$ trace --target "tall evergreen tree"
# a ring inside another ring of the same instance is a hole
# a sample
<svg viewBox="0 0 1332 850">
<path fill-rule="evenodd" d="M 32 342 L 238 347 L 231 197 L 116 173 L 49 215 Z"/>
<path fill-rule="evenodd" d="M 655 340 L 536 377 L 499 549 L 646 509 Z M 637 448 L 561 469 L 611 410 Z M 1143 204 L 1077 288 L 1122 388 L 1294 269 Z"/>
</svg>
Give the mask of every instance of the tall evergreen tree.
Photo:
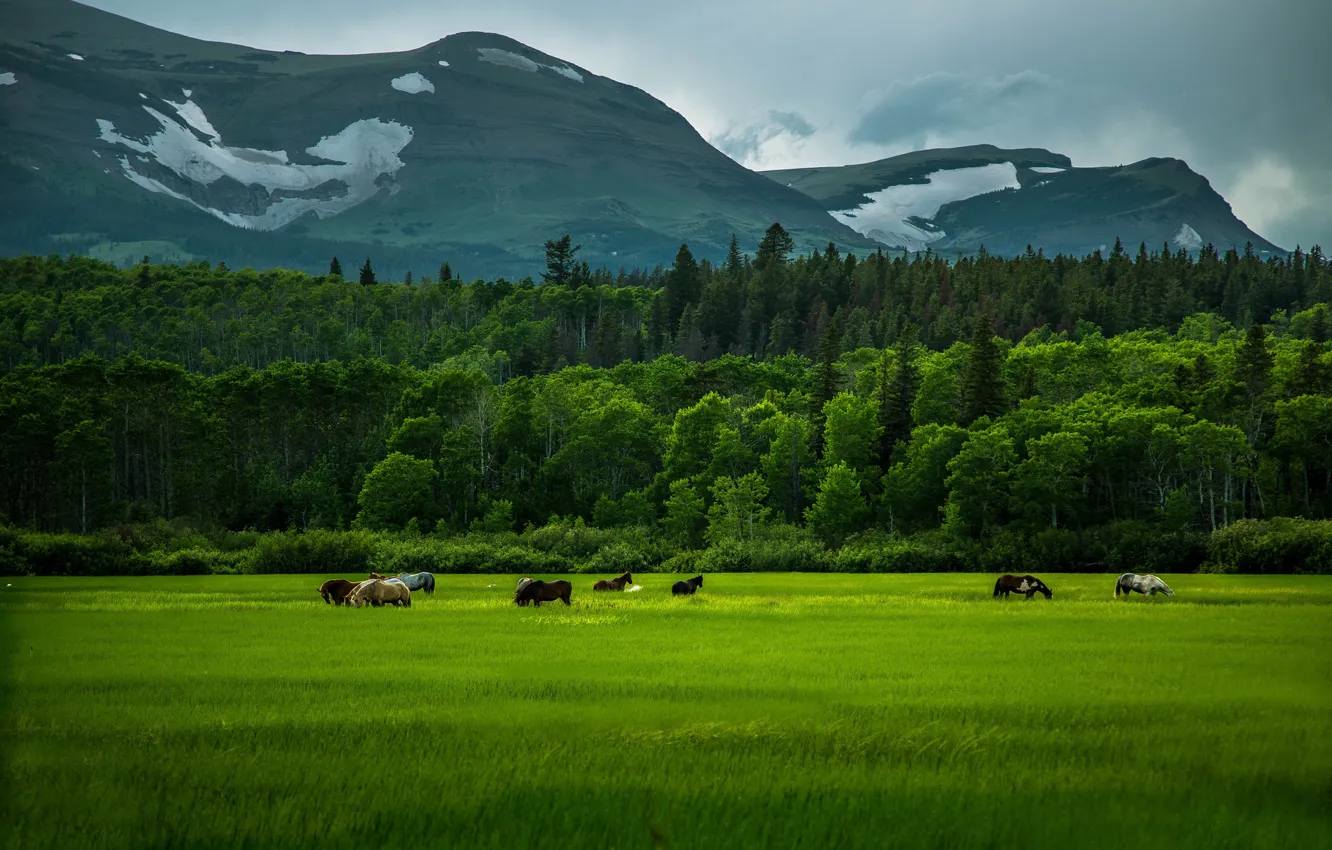
<svg viewBox="0 0 1332 850">
<path fill-rule="evenodd" d="M 775 222 L 767 230 L 758 248 L 755 260 L 755 266 L 764 269 L 772 265 L 780 265 L 785 263 L 789 254 L 795 250 L 795 244 L 792 238 L 779 222 Z"/>
<path fill-rule="evenodd" d="M 439 283 L 445 283 L 453 279 L 453 272 L 448 262 L 443 262 L 440 267 L 438 278 Z"/>
<path fill-rule="evenodd" d="M 566 234 L 557 240 L 549 240 L 545 243 L 546 271 L 542 273 L 542 278 L 545 283 L 561 285 L 570 283 L 575 275 L 576 267 L 576 253 L 581 249 L 581 245 L 573 245 L 570 235 Z"/>
<path fill-rule="evenodd" d="M 878 424 L 883 428 L 878 448 L 878 458 L 881 469 L 886 473 L 890 468 L 895 445 L 909 439 L 913 423 L 912 409 L 920 384 L 919 371 L 914 358 L 915 331 L 911 324 L 901 334 L 894 348 L 896 367 L 889 373 L 887 348 L 880 362 Z"/>
<path fill-rule="evenodd" d="M 359 272 L 359 281 L 362 286 L 368 286 L 377 284 L 375 273 L 372 267 L 370 258 L 368 256 L 365 262 Z"/>
<path fill-rule="evenodd" d="M 343 277 L 343 270 L 340 261 L 335 255 L 330 261 L 328 276 L 340 279 Z"/>
<path fill-rule="evenodd" d="M 682 314 L 688 305 L 698 303 L 701 292 L 701 280 L 698 266 L 687 244 L 682 244 L 666 280 L 665 288 L 668 331 L 674 334 L 678 331 L 679 323 Z"/>
<path fill-rule="evenodd" d="M 982 312 L 977 316 L 967 363 L 962 390 L 962 411 L 961 424 L 967 426 L 982 416 L 994 417 L 1003 412 L 1006 406 L 1006 396 L 1000 352 L 995 343 L 991 319 L 987 313 Z"/>
<path fill-rule="evenodd" d="M 834 316 L 820 339 L 817 360 L 813 368 L 812 381 L 812 390 L 809 403 L 813 445 L 816 456 L 821 456 L 824 444 L 825 406 L 836 395 L 841 376 L 836 362 L 840 354 L 841 331 L 838 317 Z"/>
<path fill-rule="evenodd" d="M 723 270 L 725 274 L 738 280 L 743 270 L 743 260 L 741 254 L 737 235 L 732 233 L 728 249 L 727 257 L 723 265 Z"/>
</svg>

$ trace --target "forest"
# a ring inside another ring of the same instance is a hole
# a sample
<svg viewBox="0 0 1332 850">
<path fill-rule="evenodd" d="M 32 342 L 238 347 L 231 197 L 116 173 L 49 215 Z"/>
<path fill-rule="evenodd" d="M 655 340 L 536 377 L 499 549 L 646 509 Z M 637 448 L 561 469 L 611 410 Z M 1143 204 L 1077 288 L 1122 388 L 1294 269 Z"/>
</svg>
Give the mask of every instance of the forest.
<svg viewBox="0 0 1332 850">
<path fill-rule="evenodd" d="M 685 245 L 670 268 L 613 272 L 587 267 L 567 237 L 549 242 L 543 280 L 461 282 L 449 268 L 396 283 L 377 280 L 371 263 L 331 261 L 329 274 L 144 263 L 128 270 L 76 256 L 0 260 L 0 569 L 12 572 L 332 571 L 328 559 L 445 571 L 719 569 L 904 570 L 957 569 L 1199 569 L 1332 572 L 1332 270 L 1319 249 L 1261 261 L 1250 252 L 1114 251 L 1085 257 L 842 256 L 833 248 L 794 258 L 787 234 L 775 224 L 751 257 L 734 244 L 723 265 L 695 262 Z"/>
</svg>

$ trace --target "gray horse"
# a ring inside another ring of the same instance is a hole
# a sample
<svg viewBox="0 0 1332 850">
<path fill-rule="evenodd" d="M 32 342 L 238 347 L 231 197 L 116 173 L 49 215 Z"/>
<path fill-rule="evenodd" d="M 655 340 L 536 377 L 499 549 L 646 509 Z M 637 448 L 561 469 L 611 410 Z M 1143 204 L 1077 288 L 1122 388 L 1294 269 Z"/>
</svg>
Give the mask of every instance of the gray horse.
<svg viewBox="0 0 1332 850">
<path fill-rule="evenodd" d="M 1168 596 L 1173 596 L 1173 591 L 1160 579 L 1153 575 L 1141 575 L 1126 573 L 1121 575 L 1117 581 L 1115 589 L 1115 597 L 1119 599 L 1121 591 L 1126 599 L 1133 592 L 1155 597 L 1158 592 Z"/>
<path fill-rule="evenodd" d="M 435 578 L 433 574 L 429 572 L 422 572 L 414 574 L 401 573 L 396 578 L 402 581 L 412 591 L 423 591 L 427 594 L 433 594 L 435 587 Z"/>
</svg>

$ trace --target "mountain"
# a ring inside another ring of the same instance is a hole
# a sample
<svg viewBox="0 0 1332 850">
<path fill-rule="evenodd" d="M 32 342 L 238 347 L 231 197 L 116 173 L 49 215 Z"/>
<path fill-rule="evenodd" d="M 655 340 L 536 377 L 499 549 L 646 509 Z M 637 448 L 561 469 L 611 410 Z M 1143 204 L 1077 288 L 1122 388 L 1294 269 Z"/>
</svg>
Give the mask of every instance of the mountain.
<svg viewBox="0 0 1332 850">
<path fill-rule="evenodd" d="M 985 145 L 920 151 L 860 165 L 766 171 L 776 183 L 805 192 L 838 219 L 886 247 L 916 251 L 928 248 L 941 253 L 973 252 L 983 246 L 992 253 L 1011 256 L 1033 245 L 1049 253 L 1086 254 L 1121 239 L 1126 246 L 1171 244 L 1172 249 L 1195 251 L 1209 243 L 1222 250 L 1251 243 L 1260 253 L 1284 253 L 1282 249 L 1252 231 L 1234 215 L 1227 201 L 1181 160 L 1155 158 L 1119 167 L 1075 168 L 1067 156 L 1040 149 L 1004 149 Z"/>
<path fill-rule="evenodd" d="M 0 0 L 0 252 L 84 252 L 124 262 L 149 253 L 157 260 L 202 258 L 240 264 L 324 268 L 335 253 L 352 269 L 368 254 L 381 273 L 430 272 L 446 260 L 469 276 L 533 273 L 542 267 L 544 241 L 567 232 L 583 246 L 579 258 L 613 267 L 669 263 L 683 241 L 699 256 L 722 257 L 733 231 L 751 248 L 773 221 L 782 221 L 803 249 L 828 242 L 863 250 L 874 243 L 828 215 L 818 202 L 738 165 L 706 142 L 682 116 L 649 95 L 498 35 L 463 32 L 404 53 L 322 57 L 202 41 L 154 28 L 67 0 Z"/>
</svg>

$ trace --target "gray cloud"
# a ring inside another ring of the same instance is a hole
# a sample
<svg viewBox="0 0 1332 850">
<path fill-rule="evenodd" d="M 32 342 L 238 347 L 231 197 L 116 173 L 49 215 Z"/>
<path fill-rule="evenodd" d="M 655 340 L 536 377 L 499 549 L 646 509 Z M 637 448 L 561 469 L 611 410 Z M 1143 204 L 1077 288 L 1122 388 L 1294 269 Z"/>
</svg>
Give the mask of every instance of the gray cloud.
<svg viewBox="0 0 1332 850">
<path fill-rule="evenodd" d="M 985 129 L 1006 121 L 1031 119 L 1049 112 L 1058 93 L 1056 82 L 1038 71 L 1026 70 L 997 79 L 953 73 L 940 72 L 891 85 L 859 118 L 847 137 L 854 143 L 896 144 L 909 141 L 919 146 L 932 134 Z"/>
<path fill-rule="evenodd" d="M 741 126 L 732 125 L 724 132 L 708 140 L 722 152 L 742 163 L 757 159 L 765 145 L 784 136 L 796 140 L 808 138 L 816 132 L 816 128 L 799 113 L 773 110 Z"/>
<path fill-rule="evenodd" d="M 1067 154 L 1079 165 L 1120 164 L 1151 156 L 1177 156 L 1208 177 L 1246 222 L 1281 245 L 1332 244 L 1332 98 L 1331 3 L 1326 0 L 1001 0 L 677 0 L 669 4 L 579 0 L 321 0 L 315 15 L 308 0 L 232 0 L 220 4 L 167 0 L 85 0 L 99 7 L 197 37 L 306 52 L 359 53 L 409 49 L 464 29 L 498 31 L 594 72 L 641 87 L 683 113 L 704 135 L 753 166 L 778 167 L 862 161 L 927 145 L 980 143 L 1044 147 Z M 819 131 L 805 135 L 755 126 L 745 118 L 776 107 L 796 114 Z"/>
</svg>

